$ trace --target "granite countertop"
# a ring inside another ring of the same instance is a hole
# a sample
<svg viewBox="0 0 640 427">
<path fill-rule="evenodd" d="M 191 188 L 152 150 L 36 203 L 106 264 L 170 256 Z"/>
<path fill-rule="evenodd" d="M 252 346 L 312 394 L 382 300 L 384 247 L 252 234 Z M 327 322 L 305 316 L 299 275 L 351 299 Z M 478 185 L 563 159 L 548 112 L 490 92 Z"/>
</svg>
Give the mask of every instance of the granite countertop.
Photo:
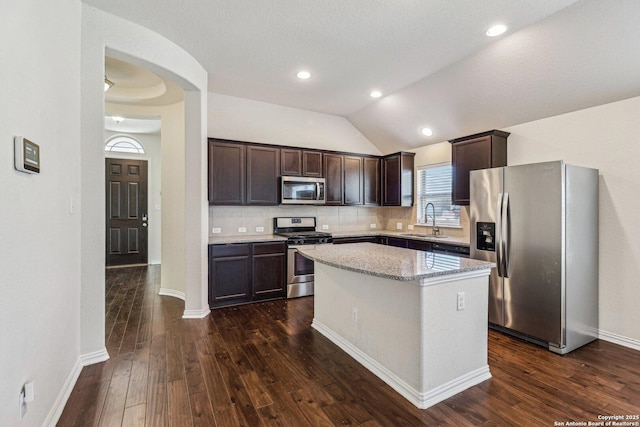
<svg viewBox="0 0 640 427">
<path fill-rule="evenodd" d="M 312 249 L 303 246 L 298 249 L 299 253 L 312 260 L 327 265 L 368 275 L 386 278 L 401 281 L 413 281 L 433 277 L 487 269 L 495 266 L 495 264 L 456 256 L 381 245 L 370 243 L 355 243 L 342 245 L 320 245 Z"/>
<path fill-rule="evenodd" d="M 270 234 L 262 234 L 258 235 L 244 235 L 222 236 L 210 237 L 208 244 L 225 244 L 242 243 L 263 242 L 267 242 L 271 241 L 276 242 L 281 241 L 285 241 L 288 239 L 286 237 Z"/>
</svg>

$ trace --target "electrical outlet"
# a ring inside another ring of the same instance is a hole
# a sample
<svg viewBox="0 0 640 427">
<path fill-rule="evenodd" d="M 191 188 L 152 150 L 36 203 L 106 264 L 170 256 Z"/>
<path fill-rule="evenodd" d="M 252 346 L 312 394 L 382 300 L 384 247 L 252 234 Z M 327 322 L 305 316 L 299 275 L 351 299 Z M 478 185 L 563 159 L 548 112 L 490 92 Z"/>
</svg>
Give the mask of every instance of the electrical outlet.
<svg viewBox="0 0 640 427">
<path fill-rule="evenodd" d="M 414 228 L 414 226 L 412 225 L 408 225 L 407 228 L 409 230 L 413 230 Z"/>
<path fill-rule="evenodd" d="M 370 228 L 372 229 L 376 229 L 377 227 L 378 226 L 374 223 L 372 223 L 371 225 L 370 223 Z"/>
<path fill-rule="evenodd" d="M 241 233 L 246 233 L 246 227 L 238 227 L 238 232 Z"/>
<path fill-rule="evenodd" d="M 327 230 L 329 229 L 329 225 L 324 224 L 323 226 L 322 224 L 322 230 Z"/>
<path fill-rule="evenodd" d="M 400 222 L 399 221 L 396 225 L 397 230 L 402 230 L 403 228 L 403 224 Z"/>
<path fill-rule="evenodd" d="M 212 227 L 212 232 L 213 234 L 217 234 L 221 233 L 221 228 L 214 227 L 213 229 Z"/>
<path fill-rule="evenodd" d="M 257 228 L 256 226 L 256 232 L 264 232 L 264 227 L 262 227 L 258 226 Z"/>
<path fill-rule="evenodd" d="M 358 321 L 358 309 L 354 307 L 352 307 L 352 321 L 357 323 Z"/>
<path fill-rule="evenodd" d="M 463 292 L 458 292 L 457 295 L 457 310 L 460 311 L 465 309 L 465 293 Z"/>
</svg>

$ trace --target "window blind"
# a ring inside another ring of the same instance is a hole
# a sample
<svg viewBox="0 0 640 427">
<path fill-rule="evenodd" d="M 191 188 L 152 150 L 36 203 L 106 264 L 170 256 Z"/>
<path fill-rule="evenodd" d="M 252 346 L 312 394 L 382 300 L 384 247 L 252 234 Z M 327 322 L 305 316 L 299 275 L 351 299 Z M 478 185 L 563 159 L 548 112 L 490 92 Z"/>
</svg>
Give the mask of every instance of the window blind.
<svg viewBox="0 0 640 427">
<path fill-rule="evenodd" d="M 435 220 L 437 226 L 460 226 L 460 207 L 452 204 L 452 168 L 451 164 L 440 164 L 421 167 L 418 170 L 418 204 L 417 219 L 419 224 L 425 224 L 432 225 L 432 212 L 429 208 L 429 218 L 425 222 L 425 210 L 427 203 L 433 203 L 435 210 Z"/>
</svg>

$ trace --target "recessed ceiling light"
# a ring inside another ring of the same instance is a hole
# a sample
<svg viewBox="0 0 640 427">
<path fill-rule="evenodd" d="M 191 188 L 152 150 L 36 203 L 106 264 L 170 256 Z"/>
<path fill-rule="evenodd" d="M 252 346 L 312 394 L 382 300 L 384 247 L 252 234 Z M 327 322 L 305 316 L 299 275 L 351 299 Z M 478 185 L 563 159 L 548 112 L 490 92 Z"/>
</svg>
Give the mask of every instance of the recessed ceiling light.
<svg viewBox="0 0 640 427">
<path fill-rule="evenodd" d="M 310 72 L 302 70 L 304 71 L 298 71 L 297 76 L 298 78 L 304 80 L 309 79 L 311 76 Z"/>
<path fill-rule="evenodd" d="M 506 26 L 502 24 L 498 24 L 498 25 L 493 26 L 486 31 L 486 35 L 490 37 L 494 37 L 502 34 L 507 30 Z"/>
<path fill-rule="evenodd" d="M 432 136 L 433 134 L 433 133 L 432 129 L 425 127 L 421 129 L 421 133 L 426 136 Z"/>
<path fill-rule="evenodd" d="M 375 90 L 371 92 L 370 95 L 373 98 L 378 98 L 382 96 L 382 93 L 380 91 L 376 90 Z"/>
</svg>

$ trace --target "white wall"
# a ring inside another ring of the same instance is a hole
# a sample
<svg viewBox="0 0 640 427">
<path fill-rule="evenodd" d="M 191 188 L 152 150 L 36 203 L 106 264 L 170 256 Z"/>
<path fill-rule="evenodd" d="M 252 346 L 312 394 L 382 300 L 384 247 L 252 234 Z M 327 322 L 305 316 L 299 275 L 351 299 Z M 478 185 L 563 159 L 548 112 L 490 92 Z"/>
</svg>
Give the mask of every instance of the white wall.
<svg viewBox="0 0 640 427">
<path fill-rule="evenodd" d="M 213 93 L 208 94 L 208 137 L 227 139 L 261 143 L 282 145 L 378 155 L 383 154 L 370 142 L 344 117 L 320 113 Z"/>
<path fill-rule="evenodd" d="M 638 139 L 640 132 L 640 97 L 630 99 L 515 126 L 503 130 L 511 132 L 508 141 L 508 164 L 512 165 L 553 160 L 564 160 L 570 164 L 600 169 L 600 200 L 599 204 L 600 232 L 599 276 L 600 300 L 599 308 L 601 337 L 640 349 L 640 328 L 638 324 L 638 303 L 640 299 L 640 226 L 638 220 L 640 209 L 640 168 L 637 163 L 640 158 L 640 146 Z"/>
<path fill-rule="evenodd" d="M 37 0 L 3 2 L 0 30 L 0 81 L 3 85 L 0 106 L 0 275 L 0 426 L 39 426 L 51 419 L 51 411 L 78 361 L 80 342 L 80 234 L 81 227 L 80 196 L 80 89 L 81 1 L 45 2 Z M 42 169 L 40 175 L 28 175 L 14 170 L 13 137 L 17 135 L 23 135 L 40 145 Z M 35 381 L 35 401 L 29 404 L 25 420 L 18 420 L 18 393 L 26 381 Z"/>
<path fill-rule="evenodd" d="M 148 217 L 148 262 L 151 264 L 161 264 L 161 227 L 162 221 L 161 208 L 162 204 L 161 197 L 161 140 L 160 135 L 140 134 L 128 134 L 109 131 L 105 131 L 105 141 L 112 137 L 119 135 L 127 135 L 139 141 L 145 149 L 145 154 L 141 154 L 114 152 L 105 152 L 105 158 L 119 158 L 141 160 L 146 160 L 148 169 L 147 207 Z M 156 210 L 156 206 L 161 207 Z"/>
</svg>

